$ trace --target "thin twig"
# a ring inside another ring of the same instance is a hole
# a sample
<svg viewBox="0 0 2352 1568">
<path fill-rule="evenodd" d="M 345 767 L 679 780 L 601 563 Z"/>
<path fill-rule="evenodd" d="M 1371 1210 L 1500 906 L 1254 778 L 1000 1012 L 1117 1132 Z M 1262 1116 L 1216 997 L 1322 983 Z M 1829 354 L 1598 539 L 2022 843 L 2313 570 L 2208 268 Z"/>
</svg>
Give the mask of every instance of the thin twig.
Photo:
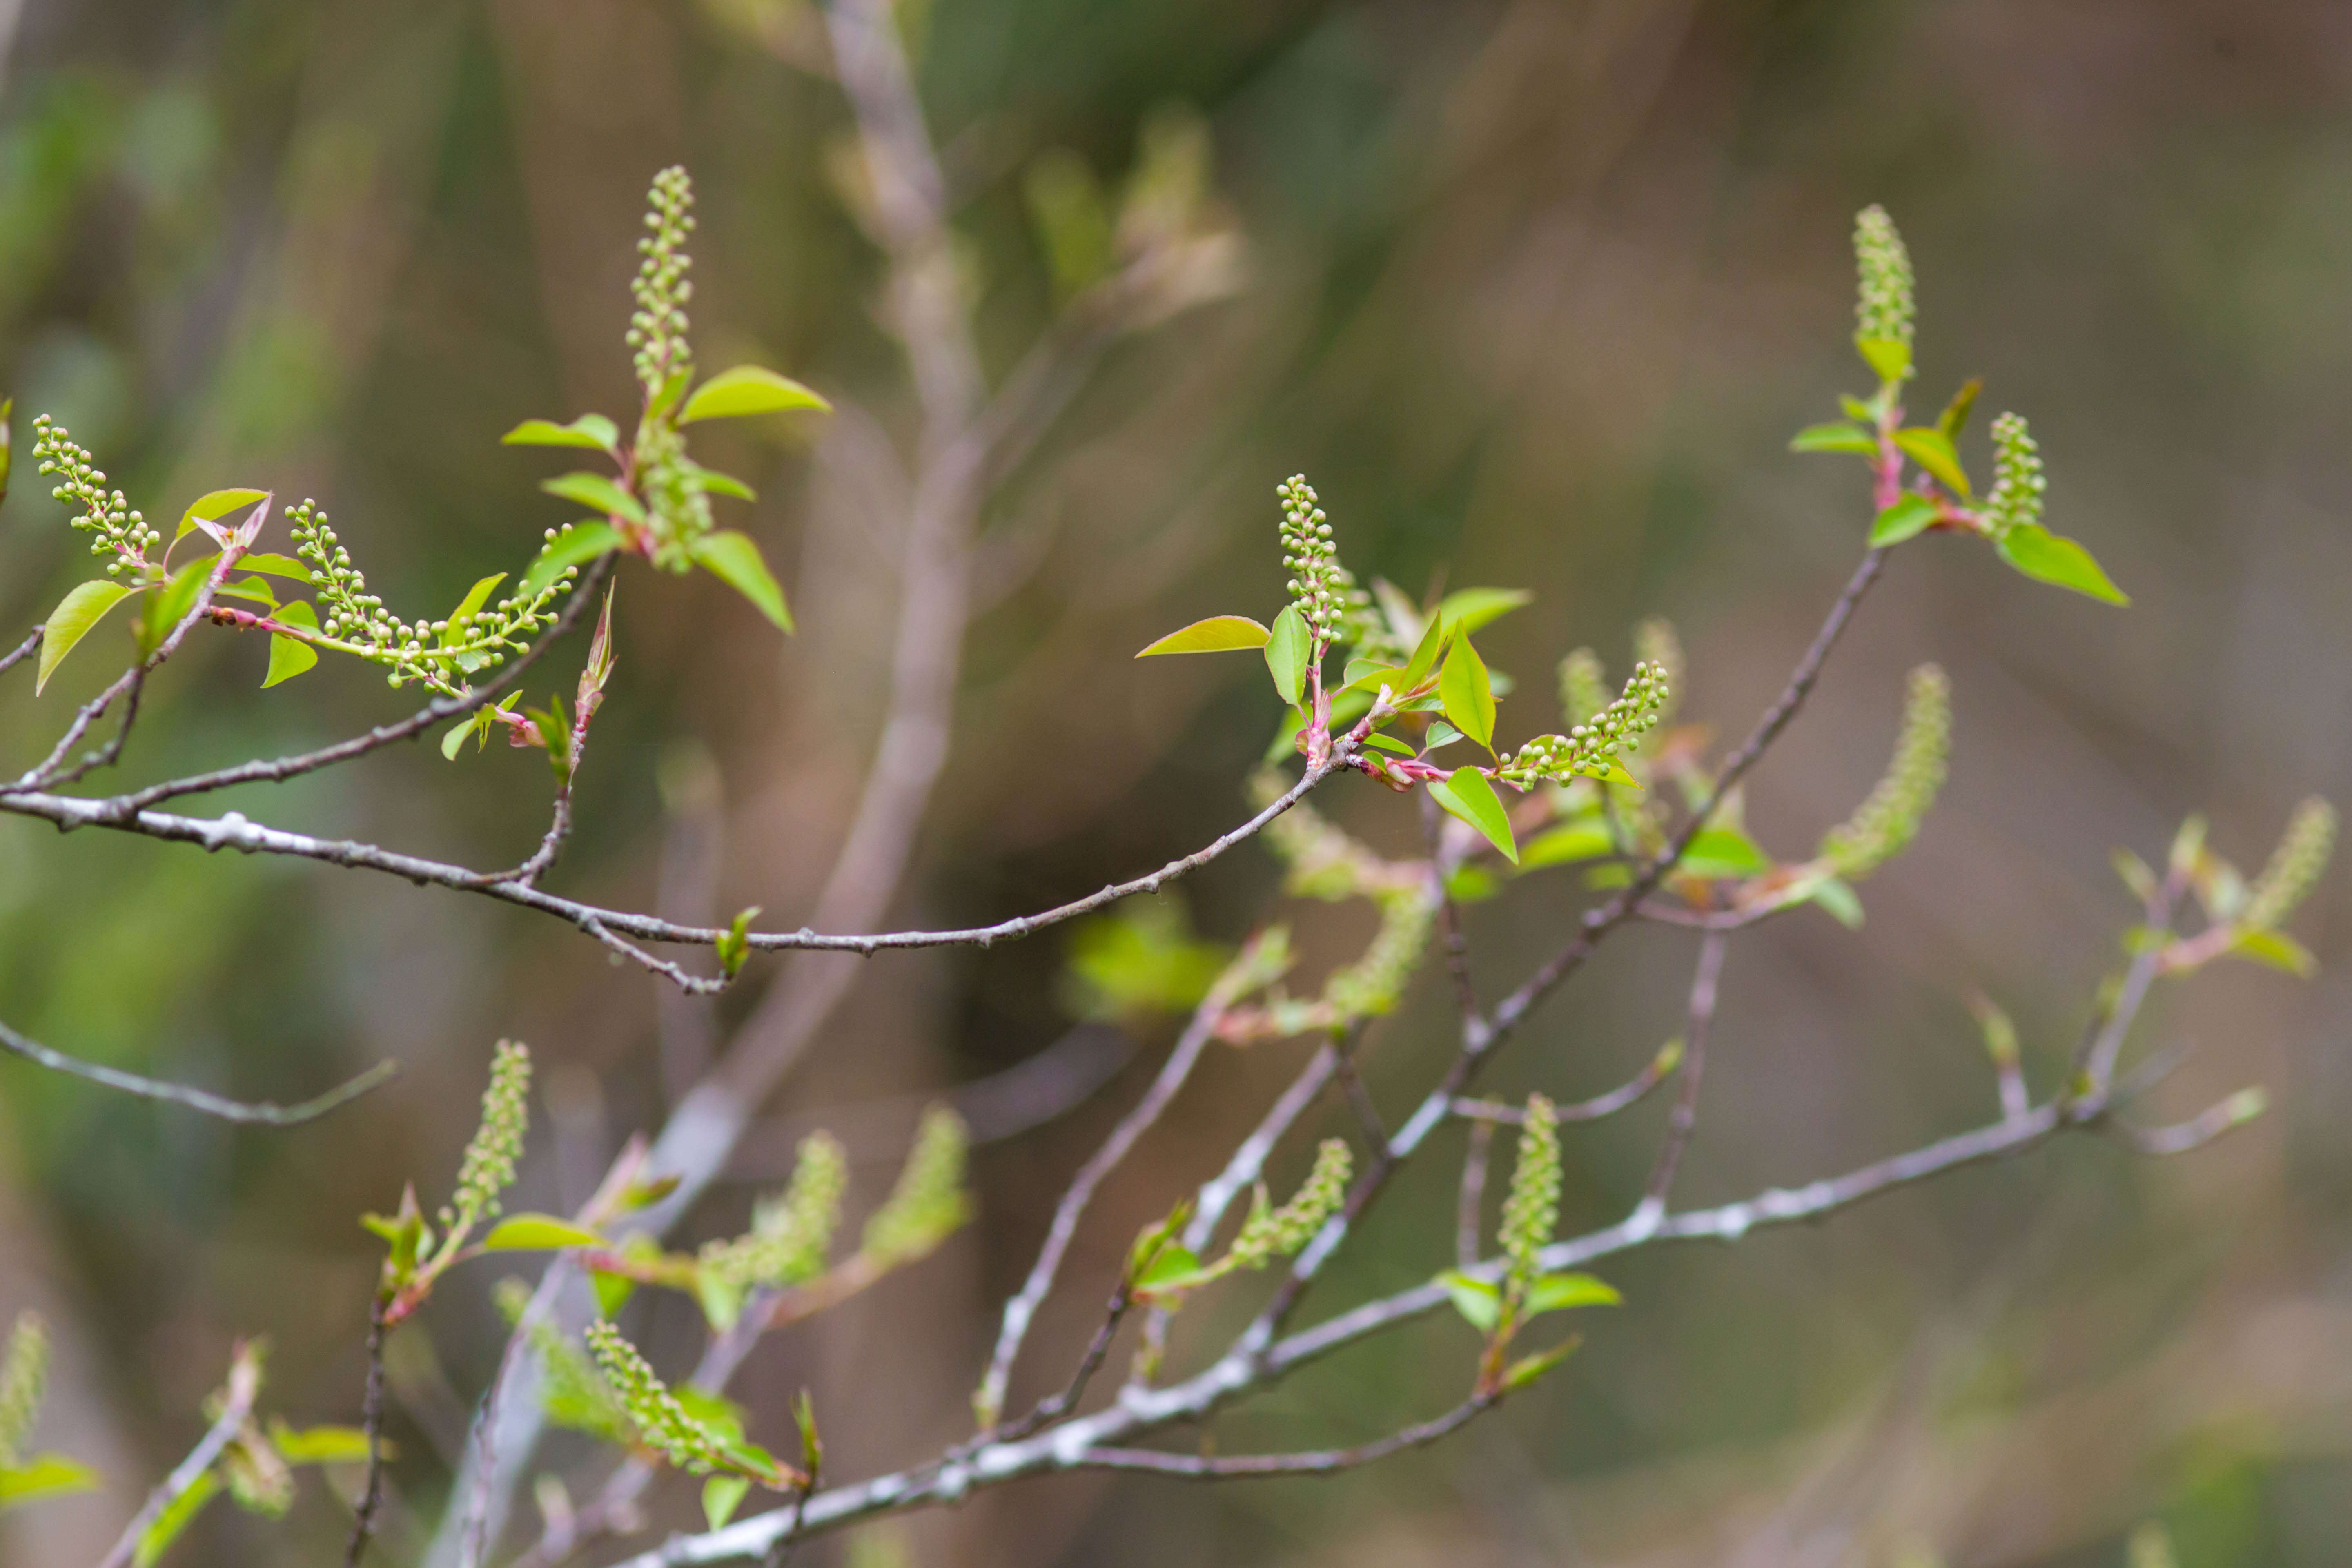
<svg viewBox="0 0 2352 1568">
<path fill-rule="evenodd" d="M 382 1085 L 397 1072 L 396 1064 L 387 1060 L 322 1095 L 290 1106 L 230 1100 L 202 1089 L 148 1078 L 64 1055 L 0 1024 L 0 1047 L 42 1067 L 138 1096 L 175 1104 L 231 1122 L 288 1127 L 315 1120 Z"/>
<path fill-rule="evenodd" d="M 1680 1061 L 1680 1041 L 1655 1055 L 1634 1078 L 1611 1090 L 1583 1101 L 1559 1103 L 1555 1106 L 1555 1120 L 1561 1123 L 1583 1122 L 1605 1119 L 1632 1107 L 1648 1095 L 1672 1073 Z M 1525 1122 L 1524 1109 L 1493 1100 L 1456 1098 L 1451 1108 L 1453 1115 L 1475 1121 L 1520 1126 Z"/>
<path fill-rule="evenodd" d="M 43 627 L 36 626 L 22 643 L 4 656 L 0 656 L 0 673 L 4 673 L 9 668 L 29 657 L 40 647 L 43 636 Z"/>
<path fill-rule="evenodd" d="M 196 1485 L 250 1419 L 260 1384 L 260 1360 L 254 1347 L 241 1342 L 235 1348 L 218 1415 L 199 1443 L 147 1498 L 100 1563 L 99 1568 L 121 1568 L 132 1561 L 146 1532 L 165 1509 Z"/>
<path fill-rule="evenodd" d="M 1483 1256 L 1483 1208 L 1495 1119 L 1481 1118 L 1473 1121 L 1459 1185 L 1456 1212 L 1456 1267 L 1463 1268 L 1474 1268 Z"/>
<path fill-rule="evenodd" d="M 1709 932 L 1701 942 L 1689 997 L 1685 1047 L 1680 1066 L 1680 1088 L 1664 1138 L 1647 1181 L 1636 1220 L 1654 1224 L 1663 1214 L 1679 1163 L 1696 1125 L 1698 1096 L 1704 1072 L 1707 1040 L 1717 1004 L 1720 969 L 1727 940 L 1722 933 Z"/>
<path fill-rule="evenodd" d="M 1287 1453 L 1240 1456 L 1172 1454 L 1146 1449 L 1089 1448 L 1077 1461 L 1078 1468 L 1134 1470 L 1182 1479 L 1214 1479 L 1334 1474 L 1381 1459 L 1402 1451 L 1432 1443 L 1454 1432 L 1497 1403 L 1497 1394 L 1476 1394 L 1443 1415 L 1352 1447 Z"/>
<path fill-rule="evenodd" d="M 366 1352 L 366 1367 L 362 1426 L 366 1447 L 366 1474 L 345 1556 L 345 1568 L 358 1568 L 373 1531 L 383 1495 L 383 1460 L 382 1439 L 384 1383 L 383 1346 L 387 1330 L 381 1297 L 372 1301 Z"/>
</svg>

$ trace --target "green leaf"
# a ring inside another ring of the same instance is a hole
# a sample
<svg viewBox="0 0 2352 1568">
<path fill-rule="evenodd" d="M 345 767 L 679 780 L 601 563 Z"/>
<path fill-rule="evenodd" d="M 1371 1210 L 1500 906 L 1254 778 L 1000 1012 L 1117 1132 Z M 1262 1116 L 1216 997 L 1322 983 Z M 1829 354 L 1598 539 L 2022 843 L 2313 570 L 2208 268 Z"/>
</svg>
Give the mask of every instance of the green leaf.
<svg viewBox="0 0 2352 1568">
<path fill-rule="evenodd" d="M 1190 1249 L 1179 1244 L 1170 1243 L 1160 1247 L 1136 1276 L 1132 1283 L 1138 1290 L 1147 1291 L 1165 1288 L 1200 1272 L 1202 1267 L 1201 1258 Z"/>
<path fill-rule="evenodd" d="M 188 1489 L 171 1500 L 160 1512 L 142 1533 L 133 1551 L 132 1568 L 151 1568 L 223 1486 L 217 1471 L 209 1469 L 202 1471 Z"/>
<path fill-rule="evenodd" d="M 54 670 L 103 616 L 133 591 L 111 581 L 99 580 L 82 584 L 71 590 L 45 620 L 37 676 L 37 694 L 45 688 Z"/>
<path fill-rule="evenodd" d="M 1224 615 L 1205 618 L 1164 637 L 1140 650 L 1134 658 L 1255 649 L 1267 646 L 1271 634 L 1268 628 L 1245 616 Z"/>
<path fill-rule="evenodd" d="M 740 1315 L 746 1292 L 743 1285 L 707 1268 L 696 1270 L 694 1279 L 695 1295 L 709 1324 L 715 1331 L 723 1333 L 733 1326 Z"/>
<path fill-rule="evenodd" d="M 2137 855 L 2126 848 L 2118 847 L 2111 851 L 2111 863 L 2126 888 L 2144 904 L 2155 901 L 2158 889 L 2158 882 L 2154 873 Z"/>
<path fill-rule="evenodd" d="M 509 1216 L 500 1221 L 479 1244 L 483 1251 L 558 1250 L 577 1247 L 604 1247 L 604 1239 L 596 1233 L 562 1218 L 544 1214 L 528 1213 Z"/>
<path fill-rule="evenodd" d="M 1496 1286 L 1456 1269 L 1448 1269 L 1436 1276 L 1435 1282 L 1444 1289 L 1457 1310 L 1475 1329 L 1490 1333 L 1499 1321 L 1501 1309 L 1500 1294 Z"/>
<path fill-rule="evenodd" d="M 250 552 L 237 557 L 236 569 L 255 572 L 309 584 L 313 581 L 310 569 L 300 561 L 285 555 L 265 552 Z"/>
<path fill-rule="evenodd" d="M 607 516 L 617 515 L 642 526 L 646 517 L 641 502 L 609 476 L 585 471 L 573 471 L 541 482 L 541 489 Z"/>
<path fill-rule="evenodd" d="M 1466 864 L 1455 868 L 1447 877 L 1444 883 L 1446 896 L 1457 904 L 1481 902 L 1498 896 L 1505 883 L 1492 869 L 1481 865 Z"/>
<path fill-rule="evenodd" d="M 1461 732 L 1453 726 L 1441 720 L 1431 722 L 1424 739 L 1423 751 L 1433 752 L 1463 738 Z"/>
<path fill-rule="evenodd" d="M 1855 348 L 1884 383 L 1896 383 L 1905 378 L 1911 366 L 1911 345 L 1898 339 L 1872 339 L 1855 338 Z"/>
<path fill-rule="evenodd" d="M 1897 446 L 1924 469 L 1964 499 L 1971 493 L 1971 489 L 1950 437 L 1939 428 L 1913 427 L 1898 431 L 1895 437 Z"/>
<path fill-rule="evenodd" d="M 1958 388 L 1937 419 L 1936 427 L 1950 441 L 1957 442 L 1965 428 L 1982 386 L 1981 378 L 1970 378 Z"/>
<path fill-rule="evenodd" d="M 1580 1346 L 1580 1338 L 1573 1336 L 1543 1352 L 1517 1359 L 1504 1370 L 1500 1380 L 1505 1390 L 1516 1391 L 1530 1385 L 1559 1364 Z"/>
<path fill-rule="evenodd" d="M 732 1516 L 750 1489 L 751 1481 L 742 1476 L 715 1475 L 707 1479 L 702 1489 L 701 1500 L 709 1529 L 715 1531 L 724 1527 Z"/>
<path fill-rule="evenodd" d="M 703 466 L 689 459 L 685 464 L 705 491 L 751 501 L 758 500 L 756 494 L 748 484 L 733 476 Z"/>
<path fill-rule="evenodd" d="M 1469 739 L 1491 751 L 1496 706 L 1488 671 L 1467 637 L 1457 637 L 1442 670 L 1438 690 L 1447 720 Z"/>
<path fill-rule="evenodd" d="M 1528 1316 L 1589 1306 L 1622 1305 L 1622 1296 L 1612 1287 L 1588 1273 L 1571 1272 L 1545 1275 L 1533 1282 L 1524 1308 Z"/>
<path fill-rule="evenodd" d="M 782 590 L 769 570 L 755 542 L 745 533 L 724 530 L 709 532 L 694 541 L 688 550 L 693 560 L 735 589 L 782 630 L 791 634 L 794 626 Z"/>
<path fill-rule="evenodd" d="M 1831 422 L 1806 426 L 1790 442 L 1790 449 L 1798 452 L 1842 452 L 1874 456 L 1879 448 L 1875 435 L 1857 425 L 1846 422 Z"/>
<path fill-rule="evenodd" d="M 1431 795 L 1445 811 L 1473 826 L 1516 865 L 1520 858 L 1507 812 L 1485 775 L 1473 767 L 1458 768 L 1446 779 L 1430 781 L 1427 786 Z"/>
<path fill-rule="evenodd" d="M 201 497 L 187 509 L 174 534 L 174 541 L 201 527 L 218 542 L 227 543 L 224 531 L 208 526 L 226 515 L 266 500 L 269 492 L 257 489 L 235 488 L 210 492 Z"/>
<path fill-rule="evenodd" d="M 1434 670 L 1449 642 L 1456 634 L 1456 629 L 1441 616 L 1433 615 L 1428 621 L 1412 656 L 1391 689 L 1400 696 L 1420 685 Z"/>
<path fill-rule="evenodd" d="M 692 378 L 691 365 L 686 365 L 674 370 L 648 400 L 645 416 L 648 421 L 658 422 L 667 418 L 688 389 Z"/>
<path fill-rule="evenodd" d="M 1864 910 L 1857 894 L 1850 884 L 1836 877 L 1827 877 L 1810 892 L 1810 900 L 1849 929 L 1860 929 L 1864 922 Z"/>
<path fill-rule="evenodd" d="M 1462 637 L 1477 630 L 1505 615 L 1533 601 L 1534 594 L 1527 590 L 1509 590 L 1489 587 L 1470 587 L 1445 595 L 1433 614 L 1433 618 L 1442 619 Z"/>
<path fill-rule="evenodd" d="M 13 1468 L 0 1468 L 0 1511 L 47 1497 L 94 1489 L 100 1479 L 94 1469 L 61 1455 L 46 1452 Z"/>
<path fill-rule="evenodd" d="M 583 415 L 564 426 L 540 417 L 526 420 L 499 438 L 504 445 L 597 448 L 611 452 L 617 452 L 618 430 L 612 419 L 593 413 Z"/>
<path fill-rule="evenodd" d="M 320 1426 L 297 1430 L 280 1419 L 273 1419 L 268 1426 L 271 1444 L 290 1465 L 365 1462 L 369 1455 L 368 1434 L 362 1428 L 341 1426 Z"/>
<path fill-rule="evenodd" d="M 1704 829 L 1696 835 L 1677 867 L 1690 875 L 1706 879 L 1727 879 L 1754 876 L 1769 868 L 1771 859 L 1743 831 L 1719 825 Z"/>
<path fill-rule="evenodd" d="M 596 1299 L 600 1316 L 609 1319 L 618 1312 L 637 1289 L 636 1281 L 627 1275 L 602 1270 L 590 1270 L 590 1276 L 593 1291 Z"/>
<path fill-rule="evenodd" d="M 477 613 L 488 600 L 499 584 L 505 579 L 506 574 L 499 573 L 478 580 L 448 616 L 449 627 L 442 634 L 441 642 L 444 647 L 453 646 L 464 637 L 458 623 Z"/>
<path fill-rule="evenodd" d="M 716 942 L 716 952 L 725 973 L 731 978 L 740 972 L 749 956 L 748 934 L 751 921 L 761 912 L 761 906 L 751 906 L 740 911 Z"/>
<path fill-rule="evenodd" d="M 1839 398 L 1840 405 L 1851 419 L 1867 426 L 1874 426 L 1879 416 L 1879 410 L 1874 401 L 1865 401 L 1843 393 Z"/>
<path fill-rule="evenodd" d="M 2114 605 L 2128 605 L 2130 600 L 2113 583 L 2088 551 L 2074 540 L 2053 534 L 2038 523 L 2021 523 L 2011 528 L 1996 541 L 1996 550 L 2014 569 L 2035 580 L 2073 590 Z"/>
<path fill-rule="evenodd" d="M 2317 972 L 2318 964 L 2315 957 L 2294 939 L 2283 932 L 2270 929 L 2248 929 L 2240 932 L 2228 951 L 2231 955 L 2252 960 L 2304 978 L 2308 978 Z"/>
<path fill-rule="evenodd" d="M 1584 861 L 1613 854 L 1617 846 L 1605 825 L 1598 821 L 1583 821 L 1557 826 L 1538 836 L 1525 847 L 1519 865 L 1523 872 L 1550 866 Z"/>
<path fill-rule="evenodd" d="M 1265 647 L 1265 657 L 1276 689 L 1285 702 L 1295 708 L 1301 704 L 1307 664 L 1312 653 L 1312 637 L 1303 617 L 1295 605 L 1288 605 L 1276 616 Z"/>
<path fill-rule="evenodd" d="M 221 585 L 215 590 L 215 599 L 237 598 L 264 605 L 266 609 L 274 610 L 279 602 L 265 578 L 257 576 L 248 576 L 235 583 Z"/>
<path fill-rule="evenodd" d="M 565 568 L 583 564 L 620 547 L 625 542 L 620 532 L 607 522 L 583 522 L 567 527 L 548 542 L 527 571 L 517 591 L 525 599 L 533 599 L 560 578 Z"/>
<path fill-rule="evenodd" d="M 1906 541 L 1918 534 L 1937 520 L 1941 510 L 1937 503 L 1915 493 L 1907 493 L 1877 514 L 1867 542 L 1872 548 L 1885 548 Z"/>
<path fill-rule="evenodd" d="M 779 374 L 761 367 L 746 365 L 721 372 L 697 388 L 680 414 L 678 423 L 685 424 L 709 418 L 732 417 L 804 409 L 830 412 L 831 405 L 813 390 Z"/>
<path fill-rule="evenodd" d="M 189 612 L 216 563 L 215 557 L 206 557 L 186 563 L 144 602 L 137 629 L 142 652 L 152 652 Z"/>
<path fill-rule="evenodd" d="M 1418 754 L 1413 747 L 1391 736 L 1380 733 L 1374 733 L 1366 737 L 1364 745 L 1393 754 L 1410 757 Z"/>
<path fill-rule="evenodd" d="M 318 654 L 309 644 L 298 638 L 274 633 L 269 639 L 270 649 L 268 668 L 261 689 L 268 689 L 309 670 L 318 663 Z"/>
</svg>

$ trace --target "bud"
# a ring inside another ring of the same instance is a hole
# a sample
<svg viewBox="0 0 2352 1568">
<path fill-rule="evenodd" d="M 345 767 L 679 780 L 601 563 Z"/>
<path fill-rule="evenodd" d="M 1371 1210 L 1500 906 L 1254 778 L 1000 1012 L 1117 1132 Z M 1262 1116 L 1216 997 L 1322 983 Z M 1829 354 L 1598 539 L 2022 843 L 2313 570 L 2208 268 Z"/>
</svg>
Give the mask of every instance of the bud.
<svg viewBox="0 0 2352 1568">
<path fill-rule="evenodd" d="M 1836 874 L 1852 881 L 1866 876 L 1909 844 L 1946 779 L 1950 729 L 1949 688 L 1942 670 L 1930 663 L 1912 671 L 1903 724 L 1887 773 L 1850 818 L 1823 836 L 1820 853 Z"/>
</svg>

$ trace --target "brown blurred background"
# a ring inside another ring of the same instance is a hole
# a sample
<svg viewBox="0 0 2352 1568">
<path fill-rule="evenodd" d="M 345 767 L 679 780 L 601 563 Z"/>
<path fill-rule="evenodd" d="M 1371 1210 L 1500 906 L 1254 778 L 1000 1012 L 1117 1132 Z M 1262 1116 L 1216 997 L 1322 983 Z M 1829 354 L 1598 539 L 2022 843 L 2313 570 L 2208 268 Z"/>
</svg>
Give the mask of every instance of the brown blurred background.
<svg viewBox="0 0 2352 1568">
<path fill-rule="evenodd" d="M 1221 208 L 1247 246 L 1239 293 L 1118 348 L 992 498 L 954 742 L 894 923 L 966 922 L 1047 904 L 1203 844 L 1246 812 L 1243 781 L 1276 714 L 1247 660 L 1135 665 L 1129 654 L 1193 616 L 1278 603 L 1275 482 L 1304 469 L 1339 527 L 1348 561 L 1416 590 L 1494 582 L 1538 593 L 1482 640 L 1522 684 L 1503 728 L 1546 728 L 1554 660 L 1580 641 L 1628 663 L 1638 618 L 1664 613 L 1692 650 L 1686 713 L 1733 734 L 1776 689 L 1860 548 L 1867 500 L 1857 472 L 1783 450 L 1864 374 L 1848 347 L 1853 212 L 1883 201 L 1919 273 L 1921 402 L 1984 375 L 1988 409 L 2032 418 L 2051 474 L 2053 525 L 2083 539 L 2136 598 L 2117 613 L 1939 539 L 1900 551 L 1813 707 L 1754 782 L 1750 820 L 1769 845 L 1801 853 L 1883 762 L 1904 670 L 1932 658 L 1957 689 L 1954 774 L 1918 847 L 1865 889 L 1860 932 L 1805 912 L 1734 943 L 1686 1204 L 1796 1184 L 1986 1119 L 1994 1089 L 1964 1002 L 1980 985 L 2018 1016 L 2045 1089 L 2131 917 L 2112 845 L 2155 857 L 2190 809 L 2226 854 L 2257 863 L 2302 795 L 2352 800 L 2352 10 L 2322 0 L 2260 4 L 904 0 L 919 83 L 954 192 L 979 350 L 1001 377 L 1046 321 L 1054 289 L 1022 198 L 1023 170 L 1070 148 L 1113 181 L 1135 158 L 1139 125 L 1181 105 L 1204 121 Z M 317 497 L 393 604 L 450 603 L 565 510 L 494 437 L 519 418 L 622 408 L 631 394 L 619 338 L 646 182 L 683 161 L 701 193 L 697 331 L 703 363 L 758 359 L 835 397 L 835 419 L 713 443 L 763 497 L 747 516 L 802 616 L 783 641 L 710 580 L 623 574 L 619 668 L 556 887 L 583 898 L 791 927 L 805 919 L 866 767 L 883 700 L 914 408 L 898 345 L 877 324 L 881 263 L 835 194 L 849 120 L 802 0 L 5 0 L 0 4 L 0 384 L 16 397 L 17 472 L 0 525 L 0 629 L 11 644 L 84 569 L 79 542 L 26 462 L 31 414 L 66 420 L 152 515 L 250 482 Z M 1461 1436 L 1362 1475 L 1204 1489 L 1158 1480 L 1045 1479 L 803 1553 L 919 1564 L 2121 1564 L 2129 1531 L 2169 1528 L 2184 1568 L 2338 1563 L 2352 1556 L 2352 1058 L 2340 870 L 2298 929 L 2329 966 L 2307 984 L 2249 966 L 2160 995 L 2142 1043 L 2200 1048 L 2158 1096 L 2185 1115 L 2246 1082 L 2274 1110 L 2246 1131 L 2176 1163 L 2083 1139 L 1889 1198 L 1813 1231 L 1658 1250 L 1601 1269 L 1630 1303 L 1544 1391 Z M 267 1334 L 268 1404 L 303 1423 L 353 1418 L 374 1247 L 352 1222 L 447 1182 L 495 1037 L 527 1039 L 542 1065 L 523 1202 L 576 1203 L 622 1138 L 657 1124 L 712 1022 L 572 931 L 480 900 L 0 818 L 0 1017 L 65 1050 L 272 1099 L 308 1093 L 385 1057 L 396 1084 L 320 1125 L 239 1131 L 0 1062 L 0 1314 L 37 1304 L 64 1341 L 43 1443 L 89 1458 L 111 1489 L 0 1521 L 0 1562 L 91 1562 L 200 1427 L 203 1398 L 239 1334 Z M 1137 1055 L 1107 1088 L 1049 1125 L 982 1147 L 980 1219 L 839 1319 L 762 1348 L 738 1387 L 765 1436 L 814 1388 L 836 1476 L 924 1458 L 969 1426 L 966 1399 L 1055 1194 L 1165 1047 L 1170 1031 L 1133 1029 Z M 865 1130 L 854 1205 L 886 1186 L 905 1134 L 898 1099 L 979 1080 L 1050 1047 L 1067 1029 L 1061 937 L 873 962 L 774 1102 L 776 1114 Z M 504 865 L 537 834 L 545 776 L 527 755 L 444 761 L 429 746 L 249 796 L 214 797 L 273 821 Z M 368 671 L 332 666 L 266 697 L 257 648 L 197 638 L 153 691 L 125 772 L 141 779 L 323 741 L 408 710 Z M 1215 1165 L 1307 1047 L 1222 1055 L 1099 1206 L 1015 1397 L 1066 1364 L 1132 1228 Z M 1597 1093 L 1677 1027 L 1686 936 L 1635 932 L 1548 1006 L 1491 1081 Z M 489 1368 L 493 1269 L 448 1289 L 395 1343 L 395 1561 L 419 1551 Z M 1219 1421 L 1228 1450 L 1346 1441 L 1441 1408 L 1459 1395 L 1467 1331 L 1434 1321 L 1360 1348 Z M 1446 1256 L 1444 1172 L 1402 1188 L 1366 1245 L 1317 1292 L 1323 1310 L 1399 1287 Z M 347 1516 L 314 1485 L 281 1527 L 216 1510 L 174 1562 L 314 1564 L 338 1552 Z M 1619 1218 L 1638 1193 L 1662 1112 L 1654 1107 L 1569 1139 L 1570 1231 Z M 1476 966 L 1497 994 L 1559 940 L 1572 884 L 1479 907 Z M 1425 981 L 1375 1043 L 1371 1085 L 1402 1115 L 1448 1047 L 1446 1000 Z M 1206 931 L 1231 941 L 1266 916 L 1276 874 L 1254 847 L 1185 885 Z M 0 693 L 9 769 L 46 745 L 102 660 Z M 1410 842 L 1405 808 L 1368 786 L 1326 793 L 1370 837 Z M 691 1310 L 635 1326 L 666 1365 L 692 1353 Z M 1357 916 L 1304 912 L 1317 956 L 1360 939 Z M 738 1226 L 751 1184 L 704 1204 L 688 1239 Z M 722 1031 L 775 966 L 712 1009 Z M 687 1489 L 660 1495 L 663 1523 L 688 1521 Z"/>
</svg>

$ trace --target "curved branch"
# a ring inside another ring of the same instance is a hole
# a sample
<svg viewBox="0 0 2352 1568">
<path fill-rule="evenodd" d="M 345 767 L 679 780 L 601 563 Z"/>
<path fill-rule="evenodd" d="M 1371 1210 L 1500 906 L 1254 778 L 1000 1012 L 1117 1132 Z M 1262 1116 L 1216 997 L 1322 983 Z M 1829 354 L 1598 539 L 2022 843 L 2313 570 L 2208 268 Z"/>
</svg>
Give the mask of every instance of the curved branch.
<svg viewBox="0 0 2352 1568">
<path fill-rule="evenodd" d="M 387 1060 L 324 1094 L 289 1106 L 233 1100 L 202 1089 L 148 1078 L 67 1056 L 16 1032 L 5 1024 L 0 1024 L 0 1047 L 42 1067 L 137 1096 L 175 1104 L 231 1122 L 288 1127 L 316 1120 L 382 1085 L 396 1073 L 396 1064 Z"/>
<path fill-rule="evenodd" d="M 44 627 L 36 626 L 23 642 L 5 655 L 0 655 L 0 673 L 4 673 L 9 668 L 29 657 L 40 647 L 44 633 Z"/>
</svg>

